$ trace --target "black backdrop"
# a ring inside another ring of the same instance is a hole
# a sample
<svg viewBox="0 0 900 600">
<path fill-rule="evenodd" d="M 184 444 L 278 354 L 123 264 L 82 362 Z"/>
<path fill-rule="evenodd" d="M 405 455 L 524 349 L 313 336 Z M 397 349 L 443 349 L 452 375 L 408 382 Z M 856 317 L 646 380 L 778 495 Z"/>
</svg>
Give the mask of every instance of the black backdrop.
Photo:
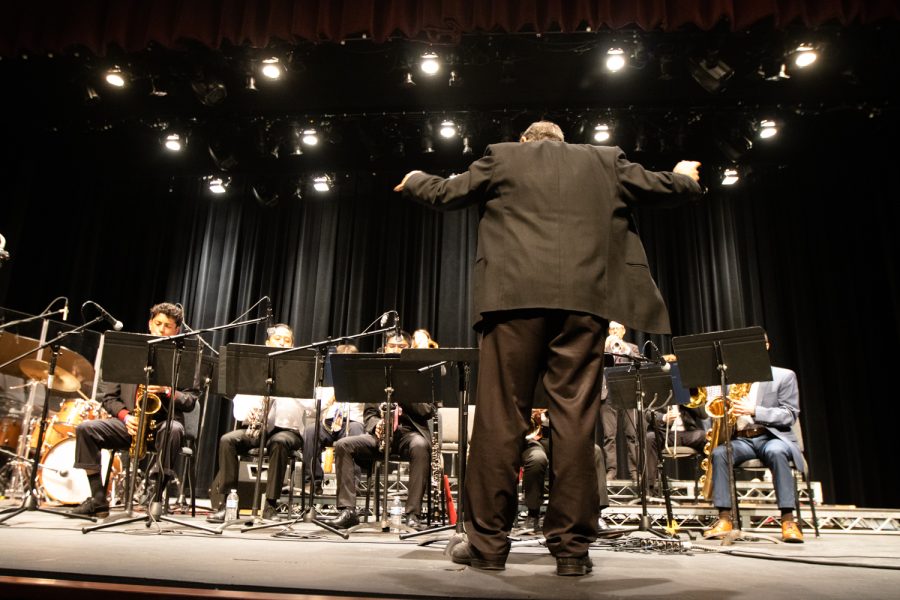
<svg viewBox="0 0 900 600">
<path fill-rule="evenodd" d="M 88 298 L 98 301 L 134 331 L 144 331 L 147 306 L 163 299 L 185 303 L 188 322 L 195 328 L 225 323 L 266 293 L 273 298 L 276 318 L 294 325 L 298 343 L 359 331 L 388 308 L 400 311 L 404 328 L 428 327 L 443 346 L 477 344 L 470 326 L 470 268 L 473 261 L 476 215 L 472 212 L 437 214 L 406 203 L 390 190 L 403 172 L 350 173 L 328 197 L 311 197 L 266 208 L 238 194 L 216 199 L 201 191 L 198 181 L 146 161 L 112 137 L 71 139 L 48 134 L 7 140 L 3 154 L 0 227 L 12 257 L 0 270 L 0 305 L 37 313 L 53 297 L 64 293 L 77 305 Z M 732 190 L 716 187 L 699 204 L 637 215 L 653 270 L 671 310 L 675 335 L 754 325 L 765 326 L 774 343 L 773 362 L 798 372 L 803 423 L 814 478 L 823 480 L 826 501 L 871 506 L 900 506 L 893 461 L 899 452 L 894 427 L 893 354 L 900 340 L 896 223 L 900 222 L 890 156 L 877 150 L 898 137 L 896 116 L 878 119 L 817 117 L 792 134 L 804 140 L 780 168 L 762 169 Z M 262 341 L 261 329 L 212 336 L 215 346 L 228 341 Z M 214 401 L 207 407 L 209 422 L 224 428 L 230 417 L 227 404 Z M 210 458 L 215 442 L 212 432 L 202 445 Z M 211 464 L 205 464 L 201 486 L 208 482 Z M 654 339 L 665 349 L 672 347 L 667 339 Z"/>
</svg>

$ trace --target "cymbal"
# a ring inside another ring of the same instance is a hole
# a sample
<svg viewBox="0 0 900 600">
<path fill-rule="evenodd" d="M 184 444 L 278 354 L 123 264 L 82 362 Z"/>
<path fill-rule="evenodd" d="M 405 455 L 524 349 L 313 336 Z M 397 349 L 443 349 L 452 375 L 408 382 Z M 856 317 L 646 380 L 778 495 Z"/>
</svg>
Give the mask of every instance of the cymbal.
<svg viewBox="0 0 900 600">
<path fill-rule="evenodd" d="M 58 363 L 54 372 L 54 379 L 52 389 L 63 392 L 75 392 L 81 389 L 81 380 L 64 368 L 60 367 Z M 21 371 L 27 377 L 33 380 L 40 381 L 46 384 L 49 372 L 49 363 L 40 360 L 32 359 L 23 359 L 18 363 Z"/>
<path fill-rule="evenodd" d="M 37 340 L 7 332 L 0 332 L 0 364 L 34 349 L 39 345 Z M 19 363 L 15 362 L 0 369 L 0 372 L 17 377 L 21 377 L 21 372 L 19 368 Z"/>
</svg>

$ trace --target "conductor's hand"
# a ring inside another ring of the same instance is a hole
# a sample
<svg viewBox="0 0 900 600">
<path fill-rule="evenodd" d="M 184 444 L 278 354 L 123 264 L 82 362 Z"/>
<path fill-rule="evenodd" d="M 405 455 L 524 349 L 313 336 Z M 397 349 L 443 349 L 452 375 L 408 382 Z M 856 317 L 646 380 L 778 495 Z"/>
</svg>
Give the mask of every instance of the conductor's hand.
<svg viewBox="0 0 900 600">
<path fill-rule="evenodd" d="M 417 173 L 422 172 L 418 170 L 413 170 L 406 174 L 398 185 L 392 189 L 396 192 L 401 192 L 404 188 L 407 181 L 411 175 Z"/>
<path fill-rule="evenodd" d="M 132 436 L 136 435 L 138 427 L 138 417 L 130 414 L 125 417 L 125 423 L 128 434 Z"/>
<path fill-rule="evenodd" d="M 695 181 L 699 181 L 698 167 L 702 164 L 698 161 L 679 161 L 673 169 L 673 172 L 691 177 Z"/>
</svg>

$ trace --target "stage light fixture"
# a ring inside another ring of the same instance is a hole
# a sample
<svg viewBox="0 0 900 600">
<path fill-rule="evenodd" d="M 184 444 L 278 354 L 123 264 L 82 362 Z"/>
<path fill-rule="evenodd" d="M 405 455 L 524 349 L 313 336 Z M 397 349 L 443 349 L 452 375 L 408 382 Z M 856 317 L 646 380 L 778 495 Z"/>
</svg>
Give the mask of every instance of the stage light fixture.
<svg viewBox="0 0 900 600">
<path fill-rule="evenodd" d="M 333 182 L 330 176 L 325 175 L 321 175 L 315 177 L 313 181 L 313 188 L 318 192 L 322 193 L 327 192 L 332 188 Z"/>
<path fill-rule="evenodd" d="M 244 88 L 248 91 L 253 92 L 258 91 L 255 78 L 251 75 L 245 76 Z"/>
<path fill-rule="evenodd" d="M 127 79 L 125 74 L 120 67 L 114 66 L 105 73 L 105 81 L 110 85 L 114 87 L 121 88 L 126 87 Z"/>
<path fill-rule="evenodd" d="M 259 72 L 267 79 L 274 80 L 281 78 L 284 73 L 284 67 L 280 60 L 276 57 L 270 57 L 262 60 L 262 65 Z"/>
<path fill-rule="evenodd" d="M 227 96 L 227 91 L 225 85 L 218 81 L 206 81 L 198 79 L 191 82 L 191 88 L 199 102 L 207 106 L 212 107 L 221 103 Z"/>
<path fill-rule="evenodd" d="M 427 52 L 422 55 L 420 65 L 422 72 L 429 76 L 432 76 L 436 74 L 440 71 L 440 62 L 437 54 L 433 52 Z"/>
<path fill-rule="evenodd" d="M 226 193 L 231 181 L 229 177 L 213 176 L 209 176 L 207 179 L 209 191 L 214 194 L 219 195 Z"/>
<path fill-rule="evenodd" d="M 444 120 L 441 124 L 439 131 L 442 138 L 448 139 L 453 138 L 457 133 L 457 128 L 454 122 L 450 120 Z"/>
<path fill-rule="evenodd" d="M 414 87 L 416 84 L 414 80 L 413 81 L 412 73 L 408 72 L 407 72 L 403 81 L 402 84 L 403 87 L 409 87 L 407 88 Z"/>
<path fill-rule="evenodd" d="M 817 53 L 814 47 L 809 44 L 800 44 L 793 52 L 793 62 L 796 67 L 801 68 L 807 67 L 814 63 L 817 59 Z"/>
<path fill-rule="evenodd" d="M 473 154 L 473 150 L 470 144 L 469 137 L 465 136 L 463 139 L 463 144 L 462 155 L 469 155 Z"/>
<path fill-rule="evenodd" d="M 462 85 L 462 78 L 458 75 L 456 71 L 451 71 L 450 77 L 447 84 L 451 87 L 458 87 Z"/>
<path fill-rule="evenodd" d="M 611 137 L 610 127 L 606 124 L 601 123 L 595 126 L 593 134 L 593 138 L 595 142 L 602 143 L 608 141 Z"/>
<path fill-rule="evenodd" d="M 713 93 L 721 90 L 726 82 L 731 78 L 734 73 L 733 69 L 728 65 L 719 59 L 714 54 L 702 60 L 694 59 L 690 59 L 688 62 L 689 69 L 692 76 L 701 86 L 709 92 Z"/>
<path fill-rule="evenodd" d="M 606 69 L 612 72 L 617 72 L 624 68 L 626 64 L 626 58 L 622 48 L 611 48 L 608 49 L 605 63 Z"/>
<path fill-rule="evenodd" d="M 164 147 L 171 152 L 180 152 L 184 147 L 186 143 L 186 139 L 181 136 L 180 134 L 172 132 L 167 134 L 164 139 Z"/>
<path fill-rule="evenodd" d="M 310 128 L 303 131 L 303 135 L 302 140 L 303 144 L 310 146 L 314 146 L 318 144 L 319 140 L 317 132 L 314 128 Z"/>
<path fill-rule="evenodd" d="M 775 122 L 771 120 L 763 120 L 759 123 L 758 130 L 758 134 L 761 139 L 767 139 L 775 136 L 778 132 L 778 130 Z"/>
<path fill-rule="evenodd" d="M 733 168 L 728 168 L 723 171 L 723 176 L 721 181 L 721 185 L 726 186 L 731 186 L 735 184 L 739 181 L 739 175 L 737 170 Z"/>
</svg>

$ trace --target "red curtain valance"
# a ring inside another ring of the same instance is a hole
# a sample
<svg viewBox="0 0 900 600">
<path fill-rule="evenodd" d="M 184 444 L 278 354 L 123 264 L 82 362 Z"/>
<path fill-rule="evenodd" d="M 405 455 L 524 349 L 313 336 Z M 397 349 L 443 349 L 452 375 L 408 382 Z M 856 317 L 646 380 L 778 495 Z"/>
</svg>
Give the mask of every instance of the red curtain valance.
<svg viewBox="0 0 900 600">
<path fill-rule="evenodd" d="M 900 4 L 895 0 L 642 0 L 627 2 L 610 0 L 149 0 L 16 0 L 0 3 L 0 55 L 10 55 L 20 51 L 43 52 L 61 50 L 74 45 L 82 45 L 101 55 L 112 44 L 128 51 L 140 50 L 152 41 L 172 48 L 185 38 L 216 48 L 224 41 L 263 47 L 273 40 L 337 41 L 365 35 L 379 42 L 395 34 L 412 38 L 427 37 L 451 40 L 463 33 L 481 31 L 514 32 L 576 31 L 583 24 L 597 29 L 635 27 L 647 30 L 671 31 L 690 25 L 706 31 L 722 22 L 738 30 L 768 19 L 779 29 L 794 24 L 812 27 L 832 22 L 840 25 L 872 23 L 884 19 L 900 19 Z"/>
</svg>

